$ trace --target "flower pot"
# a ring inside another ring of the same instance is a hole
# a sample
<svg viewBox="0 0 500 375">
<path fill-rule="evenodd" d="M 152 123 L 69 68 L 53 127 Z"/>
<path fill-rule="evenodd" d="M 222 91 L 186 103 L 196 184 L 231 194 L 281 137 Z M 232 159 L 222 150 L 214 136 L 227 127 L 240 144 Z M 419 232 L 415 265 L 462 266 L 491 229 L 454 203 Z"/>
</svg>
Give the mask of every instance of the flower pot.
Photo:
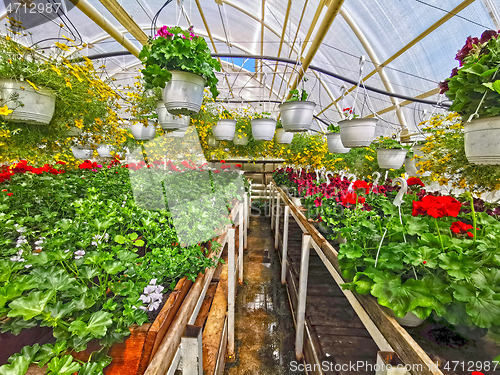
<svg viewBox="0 0 500 375">
<path fill-rule="evenodd" d="M 93 150 L 91 149 L 87 149 L 74 146 L 75 147 L 71 147 L 71 149 L 75 158 L 77 159 L 81 159 L 86 160 L 91 158 L 93 153 Z"/>
<path fill-rule="evenodd" d="M 282 128 L 278 128 L 280 129 L 276 129 L 276 139 L 277 143 L 282 144 L 289 144 L 292 142 L 294 134 L 286 131 Z"/>
<path fill-rule="evenodd" d="M 338 122 L 340 128 L 341 140 L 344 147 L 354 148 L 355 147 L 368 147 L 375 137 L 375 132 L 376 124 L 378 120 L 374 118 L 358 118 L 350 120 L 342 120 Z"/>
<path fill-rule="evenodd" d="M 99 145 L 101 146 L 97 147 L 97 151 L 100 157 L 103 158 L 108 158 L 112 157 L 111 152 L 112 147 L 109 145 Z"/>
<path fill-rule="evenodd" d="M 215 137 L 209 136 L 207 142 L 208 146 L 211 147 L 215 148 L 219 147 L 220 142 L 214 138 Z"/>
<path fill-rule="evenodd" d="M 422 324 L 425 320 L 419 318 L 414 314 L 410 311 L 403 317 L 398 317 L 394 316 L 395 320 L 402 326 L 409 327 L 416 327 Z"/>
<path fill-rule="evenodd" d="M 166 83 L 165 88 L 162 93 L 163 101 L 168 112 L 175 115 L 182 115 L 191 116 L 196 114 L 200 111 L 204 92 L 205 80 L 203 77 L 193 73 L 181 71 L 171 71 L 172 77 L 170 81 Z"/>
<path fill-rule="evenodd" d="M 171 114 L 166 108 L 163 101 L 158 101 L 156 110 L 158 117 L 158 121 L 163 130 L 174 130 L 186 128 L 189 126 L 190 118 L 189 116 L 180 116 Z"/>
<path fill-rule="evenodd" d="M 181 129 L 172 131 L 168 131 L 166 134 L 166 136 L 170 137 L 179 138 L 183 138 L 187 130 L 187 128 L 183 128 L 185 129 Z"/>
<path fill-rule="evenodd" d="M 217 122 L 217 125 L 213 126 L 212 131 L 214 138 L 219 141 L 224 140 L 229 140 L 227 141 L 233 140 L 235 132 L 236 120 L 222 119 Z"/>
<path fill-rule="evenodd" d="M 8 102 L 8 106 L 13 112 L 3 117 L 6 121 L 20 122 L 37 125 L 45 125 L 49 123 L 54 115 L 56 95 L 50 90 L 40 87 L 38 91 L 31 87 L 29 83 L 24 81 L 18 81 L 7 79 L 0 79 L 0 97 L 4 103 Z M 24 107 L 10 100 L 12 95 L 18 95 L 17 101 L 23 103 Z"/>
<path fill-rule="evenodd" d="M 331 153 L 348 153 L 350 150 L 350 148 L 344 147 L 343 143 L 342 145 L 341 137 L 340 133 L 328 133 L 327 135 L 327 139 L 328 151 Z"/>
<path fill-rule="evenodd" d="M 299 197 L 291 197 L 291 200 L 294 205 L 298 207 L 300 207 L 302 205 L 301 202 L 301 198 Z"/>
<path fill-rule="evenodd" d="M 406 173 L 411 177 L 412 176 L 416 176 L 418 175 L 418 171 L 415 164 L 415 160 L 411 160 L 413 159 L 411 158 L 406 157 L 404 162 L 405 168 Z"/>
<path fill-rule="evenodd" d="M 252 129 L 252 133 L 255 140 L 271 141 L 274 137 L 275 130 L 276 126 L 276 121 L 271 119 L 254 119 L 251 121 Z"/>
<path fill-rule="evenodd" d="M 233 139 L 233 144 L 239 146 L 246 146 L 248 143 L 248 137 L 244 136 L 241 136 L 241 137 L 237 134 L 236 133 Z"/>
<path fill-rule="evenodd" d="M 132 124 L 130 127 L 132 134 L 136 140 L 153 140 L 156 134 L 156 129 L 154 125 L 150 123 L 147 127 L 145 126 L 141 123 L 136 123 L 138 124 Z"/>
<path fill-rule="evenodd" d="M 288 102 L 285 102 L 279 105 L 281 115 L 281 119 L 283 127 L 287 132 L 303 132 L 309 130 L 313 119 L 313 111 L 316 104 L 314 102 L 306 101 L 292 101 Z"/>
<path fill-rule="evenodd" d="M 377 149 L 377 160 L 378 164 L 381 169 L 398 169 L 402 167 L 404 163 L 407 151 L 406 149 Z"/>
<path fill-rule="evenodd" d="M 476 119 L 468 123 L 464 123 L 464 139 L 465 151 L 467 159 L 470 163 L 482 165 L 495 165 L 500 164 L 500 116 L 492 117 Z"/>
</svg>

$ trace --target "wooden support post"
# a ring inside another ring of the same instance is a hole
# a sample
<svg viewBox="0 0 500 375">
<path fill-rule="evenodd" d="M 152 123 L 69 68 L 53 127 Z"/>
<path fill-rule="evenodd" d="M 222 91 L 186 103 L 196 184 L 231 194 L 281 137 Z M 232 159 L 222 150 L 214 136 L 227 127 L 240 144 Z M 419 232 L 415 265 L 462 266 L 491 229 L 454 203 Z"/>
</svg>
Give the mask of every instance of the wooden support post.
<svg viewBox="0 0 500 375">
<path fill-rule="evenodd" d="M 290 211 L 290 207 L 286 204 L 284 211 L 284 220 L 283 243 L 282 260 L 281 277 L 281 282 L 284 286 L 286 283 L 286 271 L 287 257 L 288 237 L 289 217 Z"/>
<path fill-rule="evenodd" d="M 249 203 L 250 199 L 248 193 L 244 196 L 244 238 L 243 245 L 245 250 L 247 247 L 248 228 L 249 222 L 249 209 L 250 211 Z"/>
<path fill-rule="evenodd" d="M 279 230 L 280 210 L 280 195 L 278 192 L 277 197 L 276 214 L 275 233 L 275 241 L 274 246 L 276 250 L 278 247 L 279 234 Z"/>
<path fill-rule="evenodd" d="M 239 270 L 238 271 L 238 280 L 240 284 L 243 283 L 243 258 L 244 236 L 244 231 L 245 233 L 244 226 L 245 204 L 245 202 L 240 202 L 239 207 L 239 215 L 238 213 L 239 221 L 239 245 L 238 266 Z"/>
<path fill-rule="evenodd" d="M 296 335 L 295 347 L 296 360 L 303 360 L 303 354 L 304 334 L 305 326 L 305 313 L 307 289 L 310 245 L 311 236 L 308 234 L 303 234 L 301 254 L 301 263 L 299 279 L 299 288 L 298 299 Z"/>
<path fill-rule="evenodd" d="M 202 327 L 187 325 L 184 334 L 181 339 L 181 358 L 179 367 L 183 374 L 203 375 L 202 345 Z"/>
<path fill-rule="evenodd" d="M 235 314 L 235 229 L 231 227 L 228 231 L 228 352 L 229 356 L 234 356 L 234 343 L 235 345 L 234 336 Z"/>
</svg>

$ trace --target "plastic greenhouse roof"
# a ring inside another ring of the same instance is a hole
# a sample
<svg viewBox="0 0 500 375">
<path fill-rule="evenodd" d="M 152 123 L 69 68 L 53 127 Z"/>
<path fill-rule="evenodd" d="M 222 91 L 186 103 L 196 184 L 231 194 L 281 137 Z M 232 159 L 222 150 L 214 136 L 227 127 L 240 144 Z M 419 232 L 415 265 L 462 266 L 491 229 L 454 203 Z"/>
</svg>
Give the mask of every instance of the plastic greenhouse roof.
<svg viewBox="0 0 500 375">
<path fill-rule="evenodd" d="M 156 26 L 178 25 L 186 28 L 193 24 L 196 33 L 206 37 L 212 51 L 220 53 L 277 56 L 296 60 L 312 57 L 311 64 L 356 81 L 361 77 L 366 85 L 408 96 L 443 102 L 445 97 L 437 95 L 437 83 L 448 77 L 453 67 L 459 65 L 454 56 L 469 35 L 478 36 L 486 29 L 500 29 L 500 0 L 300 0 L 178 0 L 169 2 L 159 14 Z M 150 37 L 155 14 L 166 4 L 162 0 L 73 0 L 78 7 L 68 1 L 64 4 L 68 10 L 65 16 L 48 19 L 36 26 L 25 23 L 31 35 L 20 37 L 19 41 L 26 45 L 38 44 L 41 48 L 53 48 L 54 42 L 67 43 L 62 34 L 76 40 L 76 44 L 88 44 L 80 53 L 90 56 L 127 50 L 78 8 L 89 5 L 137 48 L 141 50 L 141 43 L 131 26 L 137 26 Z M 303 85 L 316 105 L 316 115 L 328 123 L 341 119 L 339 108 L 356 106 L 357 113 L 365 116 L 377 111 L 381 121 L 378 131 L 381 135 L 404 124 L 413 130 L 428 112 L 444 110 L 426 104 L 409 102 L 359 88 L 356 104 L 353 85 L 310 69 L 304 74 L 308 79 Z M 277 102 L 283 101 L 296 77 L 300 66 L 265 60 L 225 58 L 219 78 L 220 98 L 236 101 L 263 100 L 267 110 L 277 110 Z M 128 55 L 101 58 L 104 73 L 116 79 L 116 88 L 132 83 L 142 65 L 134 55 Z M 17 0 L 4 0 L 0 5 L 1 35 L 7 33 L 7 12 Z M 121 7 L 131 18 L 122 25 L 109 9 L 116 9 Z M 35 4 L 59 3 L 65 0 L 34 0 Z M 340 102 L 343 85 L 349 90 L 347 96 Z M 329 13 L 338 11 L 330 25 L 327 21 Z M 321 41 L 315 53 L 308 51 Z M 360 68 L 360 56 L 365 56 L 364 64 Z M 213 43 L 209 41 L 208 35 L 213 36 Z"/>
</svg>

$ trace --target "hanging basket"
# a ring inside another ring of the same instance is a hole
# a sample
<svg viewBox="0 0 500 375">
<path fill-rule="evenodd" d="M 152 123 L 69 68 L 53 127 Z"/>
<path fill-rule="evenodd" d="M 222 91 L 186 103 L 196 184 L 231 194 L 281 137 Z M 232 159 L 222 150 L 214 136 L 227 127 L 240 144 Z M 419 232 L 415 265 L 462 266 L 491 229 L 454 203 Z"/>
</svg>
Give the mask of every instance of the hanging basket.
<svg viewBox="0 0 500 375">
<path fill-rule="evenodd" d="M 158 117 L 158 121 L 162 129 L 167 131 L 188 128 L 190 120 L 190 116 L 184 116 L 174 115 L 168 112 L 163 101 L 158 101 L 156 110 Z"/>
<path fill-rule="evenodd" d="M 418 175 L 418 171 L 415 164 L 415 160 L 414 160 L 411 158 L 406 157 L 404 162 L 405 168 L 405 172 L 411 177 L 416 176 Z"/>
<path fill-rule="evenodd" d="M 74 146 L 71 148 L 73 154 L 76 159 L 81 159 L 86 160 L 91 158 L 94 150 L 90 149 L 82 148 Z"/>
<path fill-rule="evenodd" d="M 309 130 L 313 119 L 313 111 L 316 104 L 314 102 L 306 101 L 290 101 L 282 103 L 279 107 L 280 111 L 282 124 L 285 131 L 290 132 L 303 132 Z"/>
<path fill-rule="evenodd" d="M 187 130 L 187 128 L 182 128 L 184 129 L 180 129 L 172 131 L 167 131 L 166 135 L 167 137 L 182 138 L 184 137 Z"/>
<path fill-rule="evenodd" d="M 277 143 L 282 144 L 289 144 L 292 142 L 294 134 L 286 131 L 282 128 L 278 128 L 280 129 L 276 129 L 276 139 Z"/>
<path fill-rule="evenodd" d="M 378 164 L 381 169 L 398 169 L 402 167 L 404 163 L 407 151 L 406 149 L 377 149 L 377 160 Z"/>
<path fill-rule="evenodd" d="M 171 71 L 172 76 L 170 81 L 166 83 L 165 88 L 163 91 L 163 101 L 168 112 L 175 115 L 180 115 L 191 116 L 196 114 L 200 111 L 202 103 L 205 84 L 205 80 L 203 77 L 193 73 L 181 71 Z"/>
<path fill-rule="evenodd" d="M 112 146 L 108 145 L 101 145 L 97 147 L 97 151 L 100 157 L 103 158 L 108 158 L 112 157 L 111 152 Z"/>
<path fill-rule="evenodd" d="M 468 123 L 464 123 L 464 143 L 466 156 L 468 161 L 473 164 L 484 165 L 496 165 L 500 164 L 500 116 L 492 117 L 476 119 Z"/>
<path fill-rule="evenodd" d="M 142 124 L 142 123 L 138 123 L 136 124 L 132 124 L 130 127 L 132 134 L 136 140 L 151 140 L 155 138 L 156 132 L 156 127 L 151 122 L 147 127 Z"/>
<path fill-rule="evenodd" d="M 355 118 L 357 119 L 346 120 L 342 120 L 338 122 L 340 128 L 341 140 L 344 147 L 354 148 L 357 147 L 368 147 L 375 137 L 375 131 L 377 120 L 376 118 Z"/>
<path fill-rule="evenodd" d="M 219 141 L 225 140 L 229 141 L 233 140 L 235 132 L 236 120 L 226 119 L 222 119 L 217 122 L 217 125 L 213 126 L 212 131 L 214 138 Z"/>
<path fill-rule="evenodd" d="M 338 153 L 342 154 L 350 152 L 350 148 L 344 147 L 343 143 L 342 145 L 341 137 L 340 133 L 328 133 L 327 136 L 327 141 L 328 151 L 331 153 Z"/>
<path fill-rule="evenodd" d="M 42 125 L 49 124 L 54 114 L 55 107 L 56 95 L 50 90 L 40 87 L 38 91 L 31 87 L 28 82 L 24 82 L 7 79 L 0 79 L 0 97 L 3 103 L 9 102 L 8 105 L 14 111 L 8 115 L 2 117 L 5 121 L 22 122 L 27 124 Z M 16 102 L 21 102 L 23 106 L 10 100 L 13 95 L 18 95 Z"/>
<path fill-rule="evenodd" d="M 274 137 L 276 126 L 276 120 L 268 119 L 251 119 L 252 130 L 252 134 L 255 140 L 271 141 Z"/>
<path fill-rule="evenodd" d="M 235 134 L 233 140 L 233 144 L 237 146 L 245 146 L 247 145 L 249 140 L 248 137 L 244 136 L 241 136 L 241 137 L 237 134 Z"/>
<path fill-rule="evenodd" d="M 215 148 L 219 147 L 220 142 L 213 137 L 214 136 L 209 136 L 207 142 L 208 146 L 211 147 Z"/>
</svg>

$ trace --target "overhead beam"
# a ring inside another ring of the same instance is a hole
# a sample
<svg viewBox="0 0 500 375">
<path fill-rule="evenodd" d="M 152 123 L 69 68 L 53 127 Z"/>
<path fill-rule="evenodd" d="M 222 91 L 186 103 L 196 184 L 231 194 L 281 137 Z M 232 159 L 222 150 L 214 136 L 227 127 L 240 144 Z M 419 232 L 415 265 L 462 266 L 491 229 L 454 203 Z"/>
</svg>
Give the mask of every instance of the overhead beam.
<svg viewBox="0 0 500 375">
<path fill-rule="evenodd" d="M 298 75 L 289 91 L 296 89 L 313 59 L 335 18 L 339 12 L 345 0 L 332 0 L 320 25 L 316 34 L 316 35 L 309 48 L 306 57 L 303 59 L 301 59 L 302 64 Z M 291 99 L 289 98 L 293 95 L 289 92 L 287 99 Z"/>
<path fill-rule="evenodd" d="M 438 87 L 434 89 L 416 96 L 415 98 L 420 99 L 424 99 L 431 96 L 436 95 L 438 94 L 440 90 Z M 397 108 L 393 105 L 377 112 L 375 114 L 380 115 L 391 111 Z M 399 107 L 404 107 L 414 102 L 412 101 L 406 100 L 399 103 Z M 366 116 L 366 117 L 370 118 L 375 116 L 373 114 Z"/>
<path fill-rule="evenodd" d="M 100 13 L 86 0 L 69 0 L 89 18 L 93 21 L 133 55 L 139 58 L 140 50 L 127 38 L 108 20 Z"/>
<path fill-rule="evenodd" d="M 148 40 L 147 36 L 144 32 L 133 19 L 117 1 L 118 0 L 99 0 L 106 8 L 127 30 L 131 35 L 143 45 L 147 44 Z"/>
</svg>

